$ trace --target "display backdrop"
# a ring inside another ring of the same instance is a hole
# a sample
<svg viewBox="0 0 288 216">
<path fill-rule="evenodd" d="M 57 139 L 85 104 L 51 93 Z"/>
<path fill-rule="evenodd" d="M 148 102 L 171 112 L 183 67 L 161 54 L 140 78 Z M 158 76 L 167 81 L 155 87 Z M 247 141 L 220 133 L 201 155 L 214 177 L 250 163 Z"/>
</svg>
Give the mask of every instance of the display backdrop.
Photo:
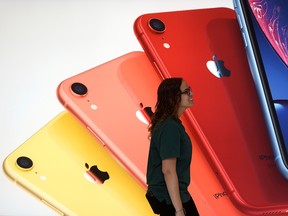
<svg viewBox="0 0 288 216">
<path fill-rule="evenodd" d="M 127 0 L 102 1 L 92 0 L 83 1 L 75 0 L 46 1 L 42 0 L 0 0 L 0 62 L 1 82 L 0 89 L 1 101 L 0 112 L 1 116 L 0 145 L 0 158 L 1 164 L 5 157 L 25 141 L 64 109 L 57 99 L 56 94 L 57 85 L 66 78 L 72 76 L 129 52 L 142 49 L 133 32 L 133 23 L 138 16 L 144 13 L 216 7 L 224 7 L 233 8 L 232 0 L 199 1 L 193 0 L 168 0 L 147 0 L 143 1 Z M 43 215 L 58 215 L 54 211 L 11 182 L 1 170 L 0 175 L 0 215 Z M 108 101 L 114 98 L 107 98 Z"/>
</svg>

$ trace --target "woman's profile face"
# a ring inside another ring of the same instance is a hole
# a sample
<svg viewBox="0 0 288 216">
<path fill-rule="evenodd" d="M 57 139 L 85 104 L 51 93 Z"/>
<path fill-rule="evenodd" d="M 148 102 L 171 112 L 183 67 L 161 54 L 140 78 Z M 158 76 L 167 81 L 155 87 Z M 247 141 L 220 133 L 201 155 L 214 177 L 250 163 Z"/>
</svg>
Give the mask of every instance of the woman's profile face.
<svg viewBox="0 0 288 216">
<path fill-rule="evenodd" d="M 193 95 L 192 91 L 190 87 L 186 82 L 185 80 L 182 80 L 181 87 L 180 85 L 181 95 L 181 99 L 179 108 L 184 110 L 194 105 L 193 99 Z"/>
</svg>

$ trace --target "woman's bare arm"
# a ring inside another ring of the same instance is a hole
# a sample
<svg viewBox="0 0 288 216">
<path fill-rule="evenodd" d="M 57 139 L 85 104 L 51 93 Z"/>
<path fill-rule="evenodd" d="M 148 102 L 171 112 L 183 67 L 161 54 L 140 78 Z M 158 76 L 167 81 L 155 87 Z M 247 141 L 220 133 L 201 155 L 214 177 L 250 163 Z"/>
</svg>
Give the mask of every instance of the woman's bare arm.
<svg viewBox="0 0 288 216">
<path fill-rule="evenodd" d="M 185 215 L 183 209 L 182 203 L 180 195 L 179 187 L 179 183 L 177 174 L 176 169 L 176 158 L 170 158 L 162 160 L 162 171 L 164 175 L 165 180 L 170 197 L 173 205 L 176 211 L 177 215 L 178 216 L 180 216 Z"/>
</svg>

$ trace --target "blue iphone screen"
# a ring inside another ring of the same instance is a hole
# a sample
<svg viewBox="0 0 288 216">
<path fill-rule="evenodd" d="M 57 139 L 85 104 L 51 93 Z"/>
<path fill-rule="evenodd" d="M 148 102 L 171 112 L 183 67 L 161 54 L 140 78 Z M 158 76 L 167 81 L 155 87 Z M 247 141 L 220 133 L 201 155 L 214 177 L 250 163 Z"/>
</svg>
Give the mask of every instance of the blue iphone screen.
<svg viewBox="0 0 288 216">
<path fill-rule="evenodd" d="M 271 101 L 274 105 L 275 109 L 274 113 L 277 119 L 280 131 L 280 136 L 283 141 L 282 151 L 284 149 L 287 156 L 288 142 L 288 67 L 287 69 L 288 62 L 288 0 L 271 0 L 269 1 L 249 0 L 250 9 L 250 13 L 255 33 L 255 38 L 258 44 L 259 54 L 258 59 L 260 56 L 263 66 L 262 75 L 264 78 L 266 85 L 266 89 L 271 96 Z"/>
</svg>

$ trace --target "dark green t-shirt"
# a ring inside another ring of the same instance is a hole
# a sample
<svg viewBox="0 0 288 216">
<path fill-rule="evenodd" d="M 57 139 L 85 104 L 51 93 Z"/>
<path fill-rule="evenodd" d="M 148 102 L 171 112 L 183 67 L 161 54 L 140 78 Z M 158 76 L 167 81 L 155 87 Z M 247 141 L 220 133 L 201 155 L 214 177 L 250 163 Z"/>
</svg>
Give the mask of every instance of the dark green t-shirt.
<svg viewBox="0 0 288 216">
<path fill-rule="evenodd" d="M 167 189 L 164 177 L 162 170 L 162 160 L 169 158 L 177 158 L 176 169 L 178 177 L 179 183 L 180 193 L 181 199 L 183 203 L 189 201 L 190 195 L 188 191 L 188 187 L 190 183 L 190 168 L 192 153 L 192 146 L 191 141 L 183 126 L 181 121 L 168 118 L 168 119 L 156 124 L 151 138 L 150 145 L 148 160 L 147 173 L 147 180 L 148 188 L 154 195 L 159 201 L 165 200 L 168 205 L 172 203 Z"/>
</svg>

